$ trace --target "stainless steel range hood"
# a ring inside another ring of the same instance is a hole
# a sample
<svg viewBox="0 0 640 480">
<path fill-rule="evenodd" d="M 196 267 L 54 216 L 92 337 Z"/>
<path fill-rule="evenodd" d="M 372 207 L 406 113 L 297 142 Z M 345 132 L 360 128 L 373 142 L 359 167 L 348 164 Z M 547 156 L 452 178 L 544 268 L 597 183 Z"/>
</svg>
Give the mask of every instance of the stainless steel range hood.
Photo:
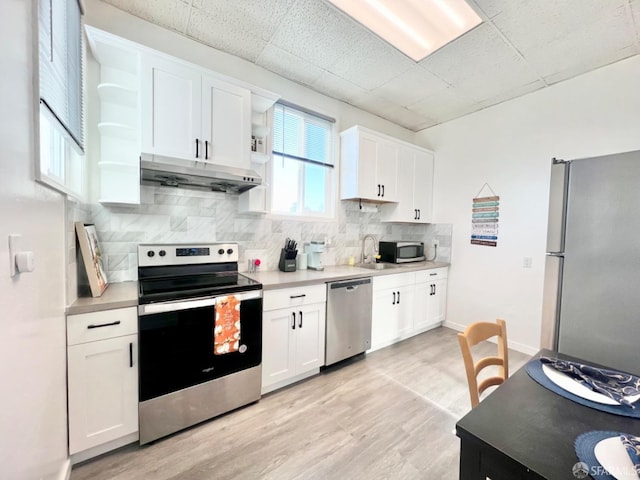
<svg viewBox="0 0 640 480">
<path fill-rule="evenodd" d="M 219 165 L 203 160 L 186 160 L 142 153 L 140 159 L 140 165 L 141 185 L 159 185 L 179 188 L 232 193 L 240 193 L 262 184 L 262 179 L 255 171 Z"/>
</svg>

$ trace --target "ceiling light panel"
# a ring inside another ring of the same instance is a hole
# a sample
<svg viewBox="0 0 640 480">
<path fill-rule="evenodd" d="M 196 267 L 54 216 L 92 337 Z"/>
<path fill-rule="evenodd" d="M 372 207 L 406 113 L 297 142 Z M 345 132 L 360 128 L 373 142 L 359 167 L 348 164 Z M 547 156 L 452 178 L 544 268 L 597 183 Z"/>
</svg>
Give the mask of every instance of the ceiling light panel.
<svg viewBox="0 0 640 480">
<path fill-rule="evenodd" d="M 418 62 L 433 52 L 481 23 L 481 19 L 469 5 L 463 0 L 327 0 L 332 4 L 350 16 L 415 61 Z"/>
</svg>

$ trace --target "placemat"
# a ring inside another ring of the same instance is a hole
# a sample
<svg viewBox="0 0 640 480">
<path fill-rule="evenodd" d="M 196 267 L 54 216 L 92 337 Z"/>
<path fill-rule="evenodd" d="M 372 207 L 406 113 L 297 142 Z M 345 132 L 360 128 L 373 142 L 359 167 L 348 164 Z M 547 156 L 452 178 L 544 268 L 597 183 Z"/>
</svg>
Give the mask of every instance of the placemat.
<svg viewBox="0 0 640 480">
<path fill-rule="evenodd" d="M 525 365 L 525 370 L 533 380 L 553 392 L 577 403 L 597 410 L 617 415 L 635 418 L 640 418 L 640 401 L 635 409 L 622 405 L 609 405 L 591 401 L 578 396 L 563 389 L 551 381 L 543 372 L 541 362 L 536 358 Z"/>
<path fill-rule="evenodd" d="M 619 436 L 620 432 L 608 431 L 591 431 L 582 434 L 575 439 L 574 446 L 578 459 L 582 464 L 576 464 L 573 468 L 573 473 L 576 478 L 587 478 L 588 475 L 595 480 L 616 480 L 614 476 L 609 475 L 598 461 L 595 455 L 594 450 L 595 446 L 601 441 L 611 437 Z"/>
</svg>

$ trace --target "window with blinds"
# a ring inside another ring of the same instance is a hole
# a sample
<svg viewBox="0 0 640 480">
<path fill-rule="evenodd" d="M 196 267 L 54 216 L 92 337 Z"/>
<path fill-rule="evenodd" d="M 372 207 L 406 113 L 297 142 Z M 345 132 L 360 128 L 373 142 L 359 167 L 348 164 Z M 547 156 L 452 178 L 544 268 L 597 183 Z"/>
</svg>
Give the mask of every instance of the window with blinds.
<svg viewBox="0 0 640 480">
<path fill-rule="evenodd" d="M 38 0 L 38 36 L 40 108 L 39 165 L 37 176 L 38 180 L 62 192 L 81 198 L 84 192 L 83 75 L 83 56 L 81 6 L 78 0 Z"/>
<path fill-rule="evenodd" d="M 279 103 L 274 106 L 273 119 L 273 139 L 271 179 L 271 213 L 317 217 L 329 217 L 333 215 L 334 170 L 333 139 L 333 120 L 307 111 Z"/>
</svg>

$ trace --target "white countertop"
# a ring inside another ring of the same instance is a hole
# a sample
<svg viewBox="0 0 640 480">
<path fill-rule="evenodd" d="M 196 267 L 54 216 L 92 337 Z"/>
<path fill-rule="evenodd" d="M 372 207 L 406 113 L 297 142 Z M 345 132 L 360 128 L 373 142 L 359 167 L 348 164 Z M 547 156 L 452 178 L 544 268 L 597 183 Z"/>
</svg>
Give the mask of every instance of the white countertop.
<svg viewBox="0 0 640 480">
<path fill-rule="evenodd" d="M 293 272 L 270 271 L 250 273 L 243 273 L 246 275 L 263 284 L 263 289 L 267 290 L 316 284 L 342 280 L 350 278 L 359 278 L 401 273 L 415 271 L 444 267 L 448 267 L 450 263 L 442 262 L 417 262 L 409 264 L 404 264 L 400 266 L 377 270 L 345 265 L 333 266 L 325 267 L 323 271 L 309 270 L 297 270 Z"/>
<path fill-rule="evenodd" d="M 263 284 L 263 290 L 272 290 L 282 288 L 302 286 L 337 281 L 352 278 L 361 278 L 431 269 L 450 266 L 445 262 L 418 262 L 379 270 L 369 269 L 346 265 L 330 266 L 321 271 L 311 270 L 298 270 L 294 272 L 268 271 L 251 273 L 240 272 Z M 80 297 L 71 305 L 66 308 L 66 315 L 86 313 L 133 306 L 138 306 L 138 294 L 137 281 L 108 284 L 107 288 L 101 297 Z"/>
</svg>

